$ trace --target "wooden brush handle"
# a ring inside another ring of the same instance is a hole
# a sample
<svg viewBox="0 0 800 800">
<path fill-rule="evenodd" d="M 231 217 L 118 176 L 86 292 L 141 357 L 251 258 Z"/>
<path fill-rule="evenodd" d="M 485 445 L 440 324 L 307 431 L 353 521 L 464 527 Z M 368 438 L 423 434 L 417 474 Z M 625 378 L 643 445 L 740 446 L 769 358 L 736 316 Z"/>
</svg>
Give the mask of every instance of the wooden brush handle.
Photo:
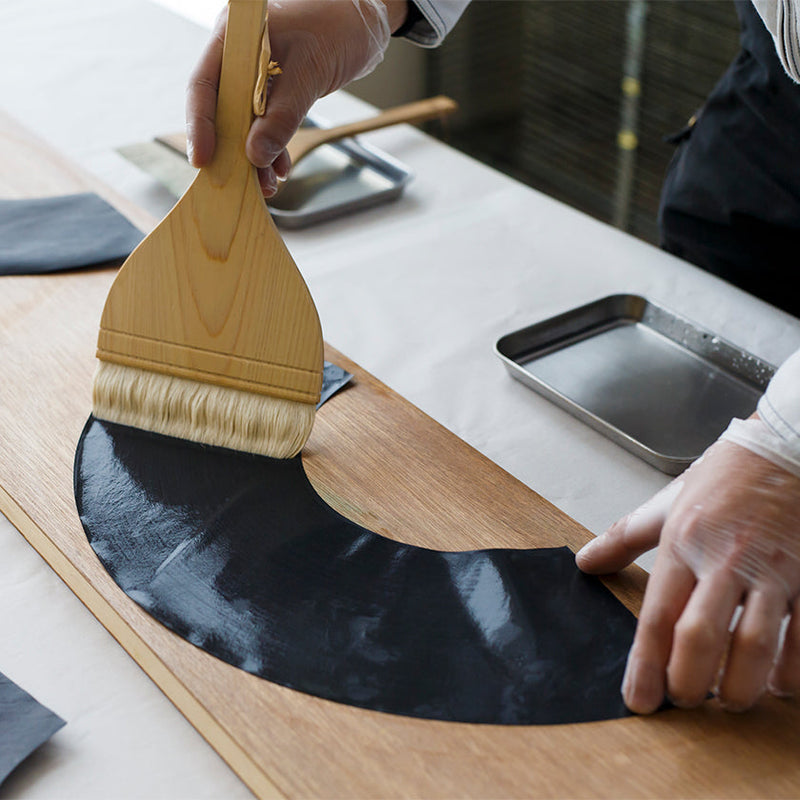
<svg viewBox="0 0 800 800">
<path fill-rule="evenodd" d="M 334 135 L 338 138 L 343 138 L 399 124 L 420 122 L 439 116 L 443 116 L 456 110 L 457 105 L 451 98 L 444 96 L 436 96 L 385 110 L 372 117 L 327 129 L 320 129 L 321 133 L 326 130 L 329 135 Z"/>
<path fill-rule="evenodd" d="M 366 119 L 329 128 L 304 127 L 298 130 L 289 142 L 287 149 L 293 165 L 297 164 L 307 155 L 320 145 L 374 130 L 399 124 L 419 122 L 436 117 L 442 117 L 456 110 L 458 105 L 451 98 L 444 96 L 438 96 L 390 108 Z"/>
<path fill-rule="evenodd" d="M 205 170 L 214 183 L 226 183 L 234 170 L 254 171 L 245 156 L 245 144 L 253 118 L 253 91 L 258 71 L 267 5 L 266 0 L 229 0 L 227 28 L 224 45 L 216 114 L 216 145 L 212 160 Z"/>
<path fill-rule="evenodd" d="M 239 228 L 242 207 L 254 193 L 261 198 L 256 169 L 248 160 L 245 153 L 245 144 L 253 118 L 253 92 L 262 51 L 267 5 L 266 0 L 229 0 L 227 21 L 215 119 L 216 142 L 212 161 L 200 170 L 193 188 L 194 212 L 197 222 L 197 234 L 210 255 L 222 262 L 227 260 L 231 244 Z"/>
<path fill-rule="evenodd" d="M 212 164 L 201 169 L 189 189 L 156 229 L 136 248 L 118 274 L 107 299 L 98 340 L 98 357 L 105 361 L 311 405 L 318 401 L 324 360 L 320 322 L 312 297 L 267 211 L 254 168 L 246 158 L 244 147 L 252 118 L 253 91 L 262 52 L 265 0 L 230 0 L 217 110 L 217 142 Z"/>
</svg>

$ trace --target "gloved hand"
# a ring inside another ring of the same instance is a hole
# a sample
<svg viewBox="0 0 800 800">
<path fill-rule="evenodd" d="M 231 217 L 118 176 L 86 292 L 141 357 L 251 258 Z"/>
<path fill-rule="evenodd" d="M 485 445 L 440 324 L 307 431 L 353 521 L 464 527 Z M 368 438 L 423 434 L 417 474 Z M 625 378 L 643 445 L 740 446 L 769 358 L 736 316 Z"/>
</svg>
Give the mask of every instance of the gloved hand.
<svg viewBox="0 0 800 800">
<path fill-rule="evenodd" d="M 630 710 L 647 714 L 658 708 L 666 695 L 678 706 L 691 707 L 700 704 L 712 689 L 728 710 L 743 710 L 753 705 L 766 688 L 776 695 L 789 695 L 800 690 L 800 460 L 793 457 L 792 448 L 758 418 L 736 422 L 691 468 L 640 508 L 619 521 L 577 554 L 578 568 L 596 574 L 615 572 L 658 544 L 659 549 L 648 584 L 623 684 L 623 697 Z M 739 604 L 744 607 L 732 633 L 728 631 Z"/>
<path fill-rule="evenodd" d="M 269 4 L 268 26 L 273 60 L 279 64 L 283 73 L 272 81 L 264 117 L 256 118 L 249 134 L 246 147 L 247 156 L 257 168 L 262 191 L 268 197 L 275 193 L 278 179 L 287 177 L 291 165 L 285 147 L 312 105 L 317 99 L 372 71 L 382 59 L 392 31 L 401 26 L 407 12 L 407 0 L 276 0 Z M 187 92 L 187 146 L 190 163 L 197 168 L 207 164 L 214 152 L 215 138 L 214 120 L 227 13 L 225 9 L 218 17 L 210 40 L 191 76 Z"/>
</svg>

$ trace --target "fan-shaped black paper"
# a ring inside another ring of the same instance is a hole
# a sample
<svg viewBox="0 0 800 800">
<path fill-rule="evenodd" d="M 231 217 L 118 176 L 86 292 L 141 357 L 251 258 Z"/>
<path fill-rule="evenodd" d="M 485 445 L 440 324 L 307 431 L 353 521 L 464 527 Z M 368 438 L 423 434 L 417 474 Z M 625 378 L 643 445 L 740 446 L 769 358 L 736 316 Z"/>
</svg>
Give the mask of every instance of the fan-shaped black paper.
<svg viewBox="0 0 800 800">
<path fill-rule="evenodd" d="M 91 546 L 124 592 L 170 629 L 215 656 L 276 683 L 325 698 L 375 710 L 442 720 L 512 724 L 561 723 L 614 718 L 628 714 L 620 697 L 620 686 L 635 619 L 597 579 L 580 573 L 568 548 L 442 552 L 396 542 L 349 521 L 322 502 L 305 475 L 301 458 L 279 460 L 193 444 L 89 418 L 77 452 L 75 478 L 78 509 Z"/>
</svg>

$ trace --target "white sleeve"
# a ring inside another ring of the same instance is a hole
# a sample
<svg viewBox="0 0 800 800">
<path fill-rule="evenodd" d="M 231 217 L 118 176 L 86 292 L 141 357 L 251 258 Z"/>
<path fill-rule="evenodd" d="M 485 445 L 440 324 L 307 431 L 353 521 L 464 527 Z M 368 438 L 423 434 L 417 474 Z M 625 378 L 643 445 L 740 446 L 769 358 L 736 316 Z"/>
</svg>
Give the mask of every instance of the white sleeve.
<svg viewBox="0 0 800 800">
<path fill-rule="evenodd" d="M 778 55 L 787 74 L 796 82 L 800 82 L 800 5 L 797 0 L 752 0 L 753 4 L 774 40 Z"/>
<path fill-rule="evenodd" d="M 758 404 L 758 415 L 779 437 L 796 448 L 800 448 L 800 350 L 798 350 L 783 363 L 773 376 Z"/>
<path fill-rule="evenodd" d="M 412 0 L 423 16 L 410 30 L 405 33 L 405 38 L 425 47 L 437 47 L 454 26 L 471 0 Z"/>
<path fill-rule="evenodd" d="M 729 441 L 747 449 L 772 462 L 784 470 L 800 478 L 800 349 L 787 359 L 776 372 L 758 403 L 758 418 L 733 419 L 720 439 Z"/>
</svg>

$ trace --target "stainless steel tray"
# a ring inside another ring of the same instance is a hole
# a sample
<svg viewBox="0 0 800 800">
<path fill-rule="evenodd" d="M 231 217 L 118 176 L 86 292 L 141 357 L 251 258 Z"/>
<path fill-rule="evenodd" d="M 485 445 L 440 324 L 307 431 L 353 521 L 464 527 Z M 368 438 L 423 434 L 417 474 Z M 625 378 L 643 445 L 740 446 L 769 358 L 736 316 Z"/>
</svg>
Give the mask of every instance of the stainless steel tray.
<svg viewBox="0 0 800 800">
<path fill-rule="evenodd" d="M 300 228 L 382 203 L 398 197 L 412 176 L 406 167 L 383 152 L 352 139 L 345 140 L 319 147 L 300 162 L 276 197 L 268 201 L 271 213 L 278 224 L 285 228 Z M 319 127 L 319 121 L 308 118 L 304 124 Z"/>
<path fill-rule="evenodd" d="M 637 295 L 624 294 L 609 296 L 499 338 L 494 349 L 511 375 L 652 465 L 669 474 L 679 474 L 719 436 L 733 417 L 745 417 L 751 414 L 776 368 L 697 325 Z"/>
</svg>

